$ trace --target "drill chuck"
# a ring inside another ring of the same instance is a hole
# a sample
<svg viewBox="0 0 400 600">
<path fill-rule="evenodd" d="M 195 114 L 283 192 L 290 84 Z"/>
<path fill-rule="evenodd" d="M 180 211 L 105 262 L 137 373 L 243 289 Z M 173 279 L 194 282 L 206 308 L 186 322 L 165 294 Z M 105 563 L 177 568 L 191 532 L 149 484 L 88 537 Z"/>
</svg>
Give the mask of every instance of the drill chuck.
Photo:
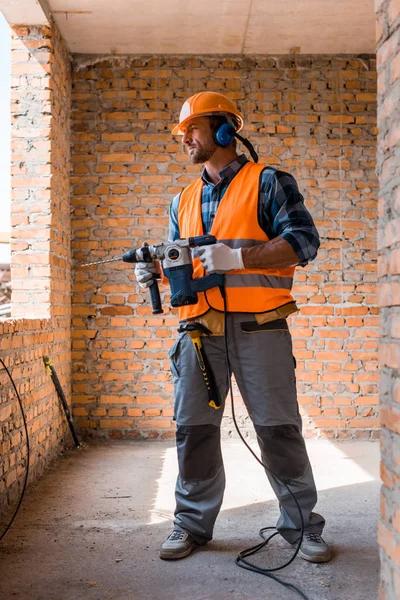
<svg viewBox="0 0 400 600">
<path fill-rule="evenodd" d="M 130 263 L 134 263 L 139 262 L 136 255 L 136 251 L 137 250 L 133 249 L 126 252 L 122 255 L 122 260 L 125 262 Z"/>
</svg>

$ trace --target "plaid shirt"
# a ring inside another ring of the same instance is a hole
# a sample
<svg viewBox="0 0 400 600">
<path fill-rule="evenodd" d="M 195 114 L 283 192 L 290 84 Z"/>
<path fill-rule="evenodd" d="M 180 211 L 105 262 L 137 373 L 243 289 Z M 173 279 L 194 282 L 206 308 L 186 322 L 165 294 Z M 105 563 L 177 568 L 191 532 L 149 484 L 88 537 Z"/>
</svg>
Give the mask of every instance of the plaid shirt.
<svg viewBox="0 0 400 600">
<path fill-rule="evenodd" d="M 258 208 L 258 218 L 260 226 L 270 239 L 280 236 L 288 242 L 296 253 L 299 259 L 299 265 L 304 266 L 315 258 L 320 244 L 319 237 L 312 218 L 305 206 L 303 197 L 299 191 L 295 179 L 289 174 L 270 167 L 265 167 L 261 174 L 259 203 Z M 204 184 L 202 192 L 202 217 L 204 234 L 209 233 L 220 202 L 228 186 L 238 172 L 248 161 L 243 153 L 219 173 L 220 181 L 214 185 L 209 179 L 205 168 L 201 176 Z M 180 237 L 178 221 L 178 213 L 180 193 L 172 201 L 170 208 L 169 240 L 173 241 Z"/>
</svg>

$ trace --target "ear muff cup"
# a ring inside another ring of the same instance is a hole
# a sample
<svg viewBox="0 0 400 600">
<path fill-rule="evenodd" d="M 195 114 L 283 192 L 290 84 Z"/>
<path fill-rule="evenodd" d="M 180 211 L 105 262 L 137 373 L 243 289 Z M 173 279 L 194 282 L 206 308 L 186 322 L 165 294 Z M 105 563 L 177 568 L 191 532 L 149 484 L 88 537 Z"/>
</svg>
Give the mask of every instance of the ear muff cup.
<svg viewBox="0 0 400 600">
<path fill-rule="evenodd" d="M 214 140 L 216 144 L 222 147 L 226 147 L 230 145 L 235 138 L 239 139 L 249 151 L 251 156 L 255 163 L 258 163 L 258 156 L 255 150 L 250 141 L 242 137 L 240 134 L 236 133 L 236 128 L 230 123 L 226 122 L 219 127 L 214 134 Z"/>
<path fill-rule="evenodd" d="M 223 123 L 216 131 L 214 135 L 214 139 L 217 145 L 222 147 L 226 147 L 230 145 L 234 139 L 236 130 L 234 126 L 230 123 Z"/>
</svg>

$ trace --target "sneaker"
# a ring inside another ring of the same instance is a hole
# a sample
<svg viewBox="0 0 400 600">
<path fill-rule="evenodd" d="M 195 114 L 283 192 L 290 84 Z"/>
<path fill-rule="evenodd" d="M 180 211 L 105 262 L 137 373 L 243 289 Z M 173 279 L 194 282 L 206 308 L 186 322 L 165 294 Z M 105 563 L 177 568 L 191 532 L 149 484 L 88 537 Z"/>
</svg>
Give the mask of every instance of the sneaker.
<svg viewBox="0 0 400 600">
<path fill-rule="evenodd" d="M 160 559 L 179 559 L 188 556 L 193 550 L 199 546 L 199 545 L 187 532 L 177 528 L 176 527 L 169 536 L 163 543 L 160 550 Z"/>
<path fill-rule="evenodd" d="M 303 540 L 299 550 L 298 555 L 304 559 L 311 562 L 316 563 L 328 562 L 331 558 L 331 550 L 319 533 L 304 533 Z M 297 547 L 297 542 L 292 546 Z"/>
</svg>

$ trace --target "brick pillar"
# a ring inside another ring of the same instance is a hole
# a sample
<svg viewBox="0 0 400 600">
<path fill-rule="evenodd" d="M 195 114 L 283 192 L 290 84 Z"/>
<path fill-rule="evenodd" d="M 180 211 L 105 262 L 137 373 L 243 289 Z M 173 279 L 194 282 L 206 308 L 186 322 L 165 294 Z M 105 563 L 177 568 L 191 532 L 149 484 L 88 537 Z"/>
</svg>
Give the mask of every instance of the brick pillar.
<svg viewBox="0 0 400 600">
<path fill-rule="evenodd" d="M 65 395 L 69 400 L 71 392 L 71 356 L 70 352 L 71 320 L 70 185 L 70 136 L 71 76 L 70 57 L 64 42 L 54 22 L 43 25 L 12 25 L 12 79 L 11 83 L 12 187 L 11 215 L 12 221 L 11 244 L 12 317 L 31 319 L 35 317 L 49 318 L 48 327 L 57 332 L 47 352 L 56 369 Z M 56 444 L 58 436 L 53 425 L 52 430 L 52 443 Z"/>
<path fill-rule="evenodd" d="M 12 171 L 12 231 L 11 235 L 12 313 L 12 317 L 46 317 L 63 315 L 69 302 L 65 301 L 70 292 L 69 132 L 70 100 L 70 66 L 68 53 L 56 26 L 25 26 L 12 26 L 12 59 L 11 102 L 12 124 L 11 128 L 12 144 L 11 167 Z"/>
<path fill-rule="evenodd" d="M 381 309 L 381 343 L 380 352 L 381 374 L 380 390 L 381 398 L 382 449 L 381 472 L 382 477 L 381 514 L 379 525 L 379 539 L 382 565 L 380 599 L 393 600 L 400 597 L 400 510 L 399 493 L 400 471 L 400 263 L 400 77 L 400 3 L 395 0 L 376 0 L 377 19 L 378 115 L 379 136 L 378 147 L 378 174 L 380 181 L 379 224 L 379 302 Z"/>
</svg>

